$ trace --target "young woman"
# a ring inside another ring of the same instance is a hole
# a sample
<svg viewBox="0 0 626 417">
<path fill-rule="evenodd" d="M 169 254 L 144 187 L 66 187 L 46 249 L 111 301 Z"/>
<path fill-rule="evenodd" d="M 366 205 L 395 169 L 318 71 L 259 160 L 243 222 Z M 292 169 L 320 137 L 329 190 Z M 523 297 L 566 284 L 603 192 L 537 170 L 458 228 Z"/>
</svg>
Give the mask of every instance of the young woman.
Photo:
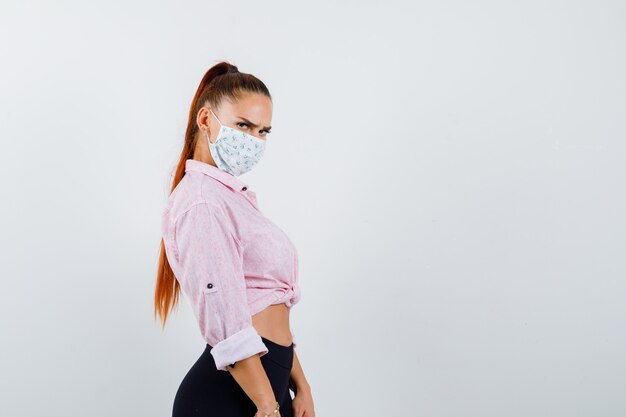
<svg viewBox="0 0 626 417">
<path fill-rule="evenodd" d="M 312 395 L 295 350 L 296 341 L 289 322 L 289 311 L 300 299 L 297 251 L 286 234 L 264 215 L 257 204 L 256 195 L 238 176 L 252 169 L 263 155 L 271 125 L 273 101 L 265 84 L 252 75 L 238 72 L 237 66 L 221 61 L 206 72 L 192 102 L 182 153 L 162 219 L 163 236 L 155 295 L 155 315 L 160 314 L 164 327 L 169 311 L 177 304 L 181 288 L 190 303 L 207 346 L 181 382 L 174 400 L 173 417 L 292 417 L 315 417 Z M 296 394 L 292 400 L 290 389 Z"/>
</svg>

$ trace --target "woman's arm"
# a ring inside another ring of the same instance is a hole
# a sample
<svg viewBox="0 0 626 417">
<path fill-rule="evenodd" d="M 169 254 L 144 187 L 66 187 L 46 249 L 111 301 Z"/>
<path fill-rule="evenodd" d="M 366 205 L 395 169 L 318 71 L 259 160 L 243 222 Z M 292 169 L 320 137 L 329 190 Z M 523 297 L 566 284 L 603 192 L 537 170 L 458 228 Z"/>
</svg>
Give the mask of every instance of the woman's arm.
<svg viewBox="0 0 626 417">
<path fill-rule="evenodd" d="M 264 369 L 258 353 L 248 358 L 237 361 L 235 368 L 227 364 L 226 368 L 248 396 L 254 403 L 262 415 L 270 413 L 275 407 L 276 401 L 271 384 Z"/>
<path fill-rule="evenodd" d="M 243 252 L 226 215 L 203 200 L 193 205 L 175 220 L 175 237 L 179 260 L 179 269 L 184 285 L 192 295 L 192 303 L 204 339 L 212 348 L 210 352 L 218 370 L 225 372 L 229 371 L 259 410 L 267 414 L 274 410 L 276 400 L 270 382 L 259 358 L 269 351 L 253 325 L 247 297 L 245 275 L 243 269 Z"/>
<path fill-rule="evenodd" d="M 311 390 L 311 388 L 305 377 L 300 362 L 294 349 L 294 361 L 290 376 L 290 388 L 294 391 L 295 395 L 292 402 L 293 412 L 293 417 L 315 417 L 315 413 Z"/>
<path fill-rule="evenodd" d="M 300 392 L 309 392 L 310 394 L 311 389 L 309 384 L 305 376 L 297 355 L 295 348 L 294 350 L 294 357 L 292 369 L 290 375 L 290 388 L 296 395 Z"/>
</svg>

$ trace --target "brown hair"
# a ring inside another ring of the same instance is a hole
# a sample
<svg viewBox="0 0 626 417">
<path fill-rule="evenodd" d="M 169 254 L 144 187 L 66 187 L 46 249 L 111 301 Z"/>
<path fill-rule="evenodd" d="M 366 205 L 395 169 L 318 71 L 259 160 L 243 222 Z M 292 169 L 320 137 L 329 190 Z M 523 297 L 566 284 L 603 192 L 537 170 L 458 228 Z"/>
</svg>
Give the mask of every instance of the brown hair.
<svg viewBox="0 0 626 417">
<path fill-rule="evenodd" d="M 183 146 L 179 161 L 175 171 L 170 191 L 170 194 L 182 179 L 185 173 L 185 164 L 187 159 L 192 159 L 196 145 L 199 128 L 196 122 L 197 114 L 201 107 L 208 103 L 212 108 L 217 109 L 223 100 L 236 101 L 244 93 L 260 93 L 271 99 L 269 91 L 265 84 L 253 75 L 239 72 L 237 67 L 225 61 L 221 61 L 209 69 L 205 74 L 202 79 L 191 104 Z M 164 328 L 169 313 L 178 303 L 180 291 L 180 286 L 167 259 L 163 239 L 161 238 L 160 253 L 158 264 L 156 285 L 154 297 L 154 320 L 160 314 L 162 328 Z"/>
</svg>

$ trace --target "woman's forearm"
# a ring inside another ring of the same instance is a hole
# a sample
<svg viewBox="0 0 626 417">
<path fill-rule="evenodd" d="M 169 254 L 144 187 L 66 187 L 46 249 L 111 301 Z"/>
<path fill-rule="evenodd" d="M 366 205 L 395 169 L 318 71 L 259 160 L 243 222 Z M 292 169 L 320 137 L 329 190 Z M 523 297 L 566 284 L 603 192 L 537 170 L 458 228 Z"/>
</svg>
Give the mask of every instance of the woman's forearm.
<svg viewBox="0 0 626 417">
<path fill-rule="evenodd" d="M 259 410 L 262 410 L 268 413 L 274 409 L 276 401 L 271 384 L 260 359 L 260 355 L 256 354 L 248 358 L 236 362 L 235 367 L 227 365 L 226 368 Z"/>
<path fill-rule="evenodd" d="M 310 393 L 311 388 L 305 376 L 297 355 L 295 348 L 294 350 L 294 355 L 293 364 L 290 375 L 290 387 L 296 395 L 298 391 L 309 391 Z"/>
</svg>

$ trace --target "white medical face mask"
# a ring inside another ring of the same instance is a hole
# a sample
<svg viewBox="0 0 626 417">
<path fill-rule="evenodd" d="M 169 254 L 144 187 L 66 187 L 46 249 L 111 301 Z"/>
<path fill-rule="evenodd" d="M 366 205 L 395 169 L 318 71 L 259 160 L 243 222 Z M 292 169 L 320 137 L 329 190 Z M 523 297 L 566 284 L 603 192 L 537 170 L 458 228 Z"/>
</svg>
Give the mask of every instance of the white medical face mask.
<svg viewBox="0 0 626 417">
<path fill-rule="evenodd" d="M 204 131 L 208 142 L 210 151 L 215 162 L 220 169 L 233 175 L 237 176 L 247 172 L 255 165 L 256 165 L 264 153 L 266 141 L 244 132 L 240 130 L 229 127 L 222 124 L 212 110 L 210 110 L 213 115 L 220 124 L 220 128 L 215 143 L 211 143 L 208 133 Z"/>
</svg>

